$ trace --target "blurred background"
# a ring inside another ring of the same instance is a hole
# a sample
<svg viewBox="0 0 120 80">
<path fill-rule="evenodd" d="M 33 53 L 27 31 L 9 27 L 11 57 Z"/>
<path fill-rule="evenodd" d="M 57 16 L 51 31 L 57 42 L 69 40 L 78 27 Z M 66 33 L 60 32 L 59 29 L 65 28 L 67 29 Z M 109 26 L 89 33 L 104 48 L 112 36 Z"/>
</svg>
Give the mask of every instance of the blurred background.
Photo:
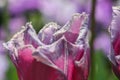
<svg viewBox="0 0 120 80">
<path fill-rule="evenodd" d="M 46 23 L 51 22 L 55 22 L 62 26 L 70 19 L 73 14 L 77 12 L 78 13 L 85 12 L 89 14 L 91 13 L 91 7 L 92 3 L 91 0 L 0 0 L 0 80 L 18 80 L 16 70 L 14 66 L 10 60 L 5 49 L 3 48 L 2 43 L 8 41 L 15 33 L 21 29 L 21 26 L 25 25 L 26 22 L 32 22 L 33 27 L 35 28 L 36 32 L 40 32 L 39 31 Z M 109 53 L 110 45 L 110 38 L 108 33 L 108 29 L 107 29 L 110 24 L 112 17 L 112 6 L 116 6 L 116 5 L 120 6 L 120 1 L 118 0 L 97 0 L 96 7 L 96 11 L 95 13 L 97 26 L 96 24 L 96 37 L 94 43 L 94 47 L 96 51 L 94 59 L 94 79 L 97 80 L 118 80 L 111 70 L 111 66 L 108 60 L 105 56 L 106 55 Z"/>
</svg>

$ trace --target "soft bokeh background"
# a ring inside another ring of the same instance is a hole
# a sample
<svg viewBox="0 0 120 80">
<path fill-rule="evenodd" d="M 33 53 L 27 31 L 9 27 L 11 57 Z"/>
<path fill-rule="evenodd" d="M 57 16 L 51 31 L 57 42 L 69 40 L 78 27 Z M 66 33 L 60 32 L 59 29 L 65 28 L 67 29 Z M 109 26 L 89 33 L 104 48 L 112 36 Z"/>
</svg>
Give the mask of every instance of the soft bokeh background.
<svg viewBox="0 0 120 80">
<path fill-rule="evenodd" d="M 31 21 L 36 31 L 39 32 L 40 29 L 47 23 L 53 21 L 51 22 L 55 22 L 62 26 L 69 20 L 74 13 L 79 12 L 79 13 L 84 12 L 90 13 L 91 9 L 90 7 L 91 5 L 91 0 L 0 0 L 0 80 L 18 80 L 16 70 L 14 66 L 10 60 L 7 53 L 4 49 L 2 45 L 2 43 L 8 41 L 15 33 L 21 29 L 21 26 L 25 25 L 26 22 L 30 22 Z M 111 70 L 111 66 L 109 61 L 108 60 L 105 56 L 106 55 L 109 53 L 110 45 L 110 39 L 107 29 L 111 21 L 112 15 L 112 13 L 111 6 L 116 5 L 120 5 L 120 1 L 118 0 L 97 0 L 96 9 L 96 15 L 95 13 L 97 25 L 96 26 L 96 33 L 95 33 L 97 37 L 95 38 L 94 45 L 96 52 L 94 55 L 94 68 L 93 66 L 94 72 L 94 80 L 118 80 Z"/>
</svg>

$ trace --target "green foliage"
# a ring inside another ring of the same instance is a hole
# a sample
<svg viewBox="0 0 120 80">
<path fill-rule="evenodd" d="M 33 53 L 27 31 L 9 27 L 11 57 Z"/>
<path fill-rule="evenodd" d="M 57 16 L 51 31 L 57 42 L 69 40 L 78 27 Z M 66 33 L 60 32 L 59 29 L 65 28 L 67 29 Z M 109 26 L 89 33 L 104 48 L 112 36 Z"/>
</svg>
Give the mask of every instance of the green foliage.
<svg viewBox="0 0 120 80">
<path fill-rule="evenodd" d="M 110 62 L 108 60 L 104 55 L 102 52 L 98 51 L 99 52 L 94 53 L 94 58 L 93 56 L 94 59 L 93 60 L 95 61 L 90 63 L 94 65 L 93 66 L 92 68 L 94 72 L 91 72 L 95 75 L 94 76 L 92 79 L 90 76 L 89 80 L 93 80 L 91 79 L 98 80 L 119 80 L 117 78 L 112 71 L 111 68 Z"/>
<path fill-rule="evenodd" d="M 9 64 L 9 68 L 7 72 L 6 73 L 6 80 L 18 80 L 18 78 L 15 66 L 14 65 L 11 61 L 12 60 L 8 59 Z"/>
<path fill-rule="evenodd" d="M 26 14 L 25 15 L 28 22 L 32 22 L 32 24 L 37 33 L 39 32 L 39 31 L 44 25 L 43 19 L 41 14 L 39 13 L 41 12 L 35 11 L 33 12 L 26 12 Z"/>
</svg>

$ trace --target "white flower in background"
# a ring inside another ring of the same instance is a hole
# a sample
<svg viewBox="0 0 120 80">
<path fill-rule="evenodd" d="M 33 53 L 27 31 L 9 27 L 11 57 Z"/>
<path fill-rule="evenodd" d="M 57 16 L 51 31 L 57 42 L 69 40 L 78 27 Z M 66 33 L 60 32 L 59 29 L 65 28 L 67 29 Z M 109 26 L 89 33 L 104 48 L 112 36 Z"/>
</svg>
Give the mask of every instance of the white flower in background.
<svg viewBox="0 0 120 80">
<path fill-rule="evenodd" d="M 7 59 L 5 55 L 0 54 L 0 80 L 5 80 L 5 76 L 7 76 L 5 74 L 8 68 L 8 63 Z"/>
<path fill-rule="evenodd" d="M 6 7 L 5 6 L 7 2 L 7 0 L 0 0 L 0 8 Z"/>
<path fill-rule="evenodd" d="M 41 5 L 40 10 L 43 14 L 43 15 L 48 17 L 52 20 L 57 21 L 59 21 L 59 23 L 64 23 L 69 20 L 73 13 L 75 13 L 77 10 L 77 6 L 76 6 L 71 2 L 73 1 L 63 0 L 42 0 L 41 4 L 40 7 Z"/>
</svg>

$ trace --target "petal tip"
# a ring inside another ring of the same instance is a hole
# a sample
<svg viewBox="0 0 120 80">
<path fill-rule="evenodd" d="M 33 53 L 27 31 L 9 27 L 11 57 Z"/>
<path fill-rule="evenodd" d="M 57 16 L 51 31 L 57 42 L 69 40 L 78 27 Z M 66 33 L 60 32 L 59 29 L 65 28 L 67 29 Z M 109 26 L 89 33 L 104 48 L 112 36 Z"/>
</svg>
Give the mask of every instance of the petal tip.
<svg viewBox="0 0 120 80">
<path fill-rule="evenodd" d="M 44 29 L 50 27 L 52 27 L 56 29 L 56 30 L 60 28 L 60 26 L 55 22 L 50 22 L 46 24 L 43 28 Z"/>
<path fill-rule="evenodd" d="M 80 18 L 81 16 L 86 17 L 88 17 L 90 15 L 84 12 L 81 13 L 76 13 L 72 15 L 72 19 Z"/>
</svg>

